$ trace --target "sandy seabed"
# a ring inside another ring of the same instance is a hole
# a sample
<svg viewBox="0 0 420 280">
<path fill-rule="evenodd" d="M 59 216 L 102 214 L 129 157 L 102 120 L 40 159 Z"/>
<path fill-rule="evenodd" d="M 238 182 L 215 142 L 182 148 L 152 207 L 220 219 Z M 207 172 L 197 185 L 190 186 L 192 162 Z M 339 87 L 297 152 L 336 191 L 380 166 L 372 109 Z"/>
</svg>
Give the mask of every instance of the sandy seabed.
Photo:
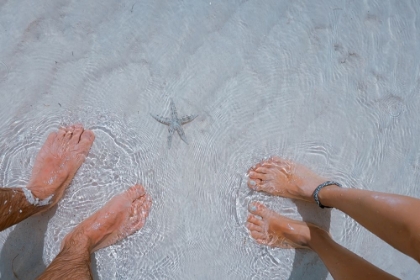
<svg viewBox="0 0 420 280">
<path fill-rule="evenodd" d="M 81 123 L 95 132 L 96 139 L 86 162 L 79 171 L 58 207 L 40 216 L 32 217 L 0 234 L 0 279 L 32 279 L 43 271 L 59 251 L 61 240 L 69 231 L 113 196 L 137 182 L 144 184 L 155 200 L 147 223 L 141 231 L 115 245 L 97 252 L 93 258 L 92 267 L 96 279 L 332 279 L 321 260 L 311 251 L 270 249 L 255 243 L 244 228 L 248 201 L 259 200 L 286 216 L 316 223 L 330 230 L 336 241 L 381 268 L 403 279 L 420 279 L 420 266 L 413 260 L 392 248 L 337 210 L 320 210 L 314 206 L 250 192 L 245 183 L 248 168 L 265 157 L 277 155 L 305 164 L 324 176 L 342 182 L 344 186 L 420 197 L 419 107 L 420 103 L 420 1 L 392 1 L 286 0 L 248 1 L 68 1 L 0 1 L 0 118 L 0 178 L 2 186 L 25 186 L 37 152 L 49 133 L 61 125 Z M 189 146 L 175 134 L 170 150 L 167 144 L 167 127 L 155 121 L 149 114 L 170 115 L 169 101 L 172 97 L 180 115 L 199 114 L 194 121 L 184 126 Z"/>
</svg>

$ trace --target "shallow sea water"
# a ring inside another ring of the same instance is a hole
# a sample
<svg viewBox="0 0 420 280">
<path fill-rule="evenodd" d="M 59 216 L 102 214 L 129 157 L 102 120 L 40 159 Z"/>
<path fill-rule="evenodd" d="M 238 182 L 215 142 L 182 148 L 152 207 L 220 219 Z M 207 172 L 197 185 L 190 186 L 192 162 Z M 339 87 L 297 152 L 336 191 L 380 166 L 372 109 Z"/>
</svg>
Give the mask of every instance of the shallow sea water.
<svg viewBox="0 0 420 280">
<path fill-rule="evenodd" d="M 419 183 L 420 157 L 419 143 L 420 61 L 420 2 L 416 1 L 178 1 L 77 1 L 60 0 L 35 3 L 31 1 L 0 1 L 0 119 L 0 185 L 5 186 L 24 186 L 28 181 L 36 154 L 49 133 L 63 125 L 79 123 L 94 131 L 96 138 L 85 164 L 81 167 L 58 207 L 39 216 L 32 217 L 17 225 L 0 233 L 0 279 L 31 279 L 40 274 L 59 252 L 61 239 L 75 226 L 106 203 L 111 197 L 136 183 L 143 183 L 153 199 L 151 213 L 143 229 L 115 245 L 97 252 L 91 260 L 95 279 L 332 279 L 321 260 L 312 251 L 271 249 L 254 243 L 245 229 L 248 203 L 253 200 L 262 201 L 283 215 L 316 223 L 329 230 L 336 241 L 381 268 L 403 279 L 420 279 L 420 266 L 379 239 L 337 210 L 321 210 L 312 205 L 252 192 L 246 186 L 247 169 L 264 158 L 276 155 L 302 163 L 326 177 L 342 182 L 344 186 L 420 197 Z M 167 145 L 167 127 L 154 120 L 150 114 L 170 115 L 169 98 L 175 102 L 179 115 L 199 114 L 194 121 L 183 126 L 189 145 L 174 134 L 171 150 Z"/>
</svg>

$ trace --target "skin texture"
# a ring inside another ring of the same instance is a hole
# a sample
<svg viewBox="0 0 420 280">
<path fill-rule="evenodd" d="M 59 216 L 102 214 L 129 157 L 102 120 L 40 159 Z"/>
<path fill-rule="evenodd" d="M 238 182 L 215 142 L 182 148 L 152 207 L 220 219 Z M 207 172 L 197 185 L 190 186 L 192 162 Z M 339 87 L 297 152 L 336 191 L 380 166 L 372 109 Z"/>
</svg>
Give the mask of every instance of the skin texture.
<svg viewBox="0 0 420 280">
<path fill-rule="evenodd" d="M 103 207 L 76 227 L 75 229 L 64 238 L 61 251 L 45 271 L 38 279 L 92 279 L 92 275 L 90 269 L 90 255 L 95 251 L 105 247 L 109 246 L 131 234 L 143 227 L 151 207 L 151 198 L 146 193 L 144 189 L 141 185 L 135 185 L 123 193 L 118 195 L 113 198 Z"/>
<path fill-rule="evenodd" d="M 85 129 L 80 125 L 76 125 L 58 129 L 58 132 L 51 133 L 42 147 L 36 158 L 31 177 L 27 186 L 31 191 L 35 198 L 44 199 L 52 195 L 52 199 L 48 205 L 44 206 L 33 205 L 28 202 L 21 188 L 0 188 L 0 225 L 0 230 L 3 230 L 23 220 L 32 215 L 48 210 L 60 200 L 75 174 L 85 159 L 94 140 L 94 134 L 90 131 Z"/>
<path fill-rule="evenodd" d="M 318 193 L 321 204 L 339 209 L 354 219 L 373 233 L 397 249 L 420 262 L 420 222 L 415 216 L 420 210 L 420 200 L 405 196 L 353 189 L 340 188 L 332 185 L 324 188 Z M 275 247 L 288 248 L 309 248 L 315 251 L 324 262 L 334 279 L 396 279 L 395 277 L 374 266 L 355 254 L 333 241 L 329 233 L 312 224 L 286 218 L 268 209 L 262 204 L 254 202 L 249 209 L 251 213 L 248 218 L 247 226 L 251 235 L 258 243 Z M 283 197 L 303 200 L 311 203 L 315 203 L 312 195 L 316 187 L 327 180 L 319 176 L 304 166 L 276 157 L 260 162 L 249 170 L 249 177 L 248 186 L 252 189 Z"/>
<path fill-rule="evenodd" d="M 54 206 L 61 198 L 81 165 L 84 161 L 94 141 L 94 134 L 80 125 L 76 125 L 60 129 L 50 134 L 37 156 L 27 188 L 32 191 L 33 197 L 42 200 L 52 196 L 49 204 L 42 206 L 30 204 L 21 188 L 0 188 L 0 230 L 6 229 L 30 216 L 47 210 Z M 144 224 L 151 207 L 151 199 L 141 185 L 135 185 L 123 193 L 112 198 L 106 205 L 80 224 L 70 233 L 63 240 L 60 252 L 47 269 L 38 279 L 91 279 L 90 262 L 90 255 L 95 251 L 112 244 L 139 230 Z"/>
<path fill-rule="evenodd" d="M 26 198 L 21 188 L 0 188 L 0 232 L 7 228 L 35 214 L 39 213 L 48 209 L 48 206 L 36 206 L 29 203 Z"/>
</svg>

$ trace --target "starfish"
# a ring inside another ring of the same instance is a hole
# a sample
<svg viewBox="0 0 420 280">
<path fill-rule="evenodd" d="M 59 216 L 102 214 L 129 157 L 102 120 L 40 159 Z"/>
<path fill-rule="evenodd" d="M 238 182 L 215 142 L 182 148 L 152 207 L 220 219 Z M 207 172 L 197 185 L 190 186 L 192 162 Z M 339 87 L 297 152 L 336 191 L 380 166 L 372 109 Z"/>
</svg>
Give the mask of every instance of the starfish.
<svg viewBox="0 0 420 280">
<path fill-rule="evenodd" d="M 173 135 L 176 130 L 178 134 L 183 141 L 187 144 L 188 144 L 182 125 L 183 125 L 195 119 L 198 115 L 187 115 L 180 118 L 178 118 L 177 111 L 174 103 L 172 99 L 170 99 L 170 101 L 171 117 L 169 118 L 151 114 L 151 116 L 159 122 L 161 123 L 169 126 L 168 130 L 169 132 L 168 139 L 168 143 L 169 149 L 171 148 L 171 144 Z"/>
</svg>

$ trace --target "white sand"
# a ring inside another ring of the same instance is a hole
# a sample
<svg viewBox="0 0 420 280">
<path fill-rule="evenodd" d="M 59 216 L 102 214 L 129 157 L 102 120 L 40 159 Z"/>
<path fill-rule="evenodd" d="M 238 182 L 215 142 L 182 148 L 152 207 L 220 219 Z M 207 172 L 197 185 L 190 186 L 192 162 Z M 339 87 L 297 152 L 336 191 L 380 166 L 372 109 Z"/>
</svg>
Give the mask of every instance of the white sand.
<svg viewBox="0 0 420 280">
<path fill-rule="evenodd" d="M 62 238 L 77 224 L 100 207 L 111 197 L 136 182 L 142 182 L 153 196 L 154 202 L 150 217 L 142 231 L 119 243 L 96 253 L 92 268 L 99 279 L 331 279 L 322 263 L 313 252 L 298 250 L 270 250 L 253 242 L 245 230 L 246 203 L 252 199 L 260 199 L 285 215 L 315 222 L 330 229 L 335 240 L 379 267 L 404 279 L 418 279 L 420 265 L 380 240 L 338 211 L 322 211 L 308 205 L 249 193 L 245 183 L 247 169 L 262 158 L 276 154 L 304 163 L 323 175 L 341 182 L 346 186 L 420 197 L 419 107 L 420 103 L 420 21 L 420 1 L 309 1 L 123 1 L 59 1 L 0 1 L 0 118 L 0 181 L 3 186 L 26 185 L 36 153 L 49 133 L 63 124 L 80 122 L 94 131 L 97 137 L 86 163 L 80 170 L 57 209 L 30 219 L 0 234 L 0 279 L 13 279 L 12 267 L 19 279 L 30 279 L 42 272 L 58 252 Z M 189 146 L 175 134 L 170 151 L 167 147 L 167 128 L 153 119 L 149 113 L 169 115 L 169 98 L 173 98 L 180 115 L 199 114 L 198 118 L 184 126 Z"/>
</svg>

